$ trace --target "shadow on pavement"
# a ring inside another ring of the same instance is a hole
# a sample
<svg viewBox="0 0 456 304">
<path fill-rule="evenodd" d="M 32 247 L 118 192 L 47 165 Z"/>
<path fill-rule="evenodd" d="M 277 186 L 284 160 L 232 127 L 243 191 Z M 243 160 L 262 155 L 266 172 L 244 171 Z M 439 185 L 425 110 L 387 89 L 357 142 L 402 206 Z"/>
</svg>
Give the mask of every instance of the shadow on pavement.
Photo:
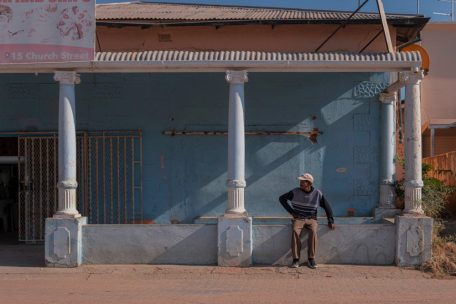
<svg viewBox="0 0 456 304">
<path fill-rule="evenodd" d="M 10 233 L 0 233 L 0 266 L 27 267 L 45 267 L 44 258 L 44 243 L 34 244 L 26 244 L 22 242 L 18 242 L 16 234 Z"/>
</svg>

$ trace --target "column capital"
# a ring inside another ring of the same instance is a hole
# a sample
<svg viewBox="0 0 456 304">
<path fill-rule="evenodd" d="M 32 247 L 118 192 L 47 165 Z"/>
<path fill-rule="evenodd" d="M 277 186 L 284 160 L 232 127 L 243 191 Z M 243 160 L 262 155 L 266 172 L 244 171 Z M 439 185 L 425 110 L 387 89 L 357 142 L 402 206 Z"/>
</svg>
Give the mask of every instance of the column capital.
<svg viewBox="0 0 456 304">
<path fill-rule="evenodd" d="M 418 70 L 420 71 L 412 72 L 414 71 L 401 72 L 399 76 L 400 82 L 404 83 L 405 84 L 419 84 L 424 77 L 424 71 L 422 70 Z"/>
<path fill-rule="evenodd" d="M 384 104 L 390 104 L 394 103 L 397 99 L 397 93 L 395 92 L 391 93 L 383 92 L 384 93 L 380 93 L 379 97 L 379 101 Z"/>
<path fill-rule="evenodd" d="M 80 75 L 78 74 L 74 71 L 55 71 L 54 74 L 54 80 L 60 82 L 60 84 L 79 84 L 80 82 Z"/>
<path fill-rule="evenodd" d="M 225 78 L 227 82 L 228 82 L 231 84 L 242 84 L 248 81 L 248 78 L 247 71 L 243 70 L 242 71 L 234 70 L 228 70 L 227 69 Z"/>
</svg>

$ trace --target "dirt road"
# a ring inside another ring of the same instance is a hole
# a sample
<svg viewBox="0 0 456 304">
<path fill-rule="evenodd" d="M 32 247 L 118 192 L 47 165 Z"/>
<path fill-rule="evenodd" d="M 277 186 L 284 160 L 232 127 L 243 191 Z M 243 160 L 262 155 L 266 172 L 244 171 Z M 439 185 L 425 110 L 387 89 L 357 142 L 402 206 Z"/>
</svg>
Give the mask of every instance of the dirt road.
<svg viewBox="0 0 456 304">
<path fill-rule="evenodd" d="M 306 303 L 454 303 L 456 299 L 456 279 L 433 279 L 419 271 L 390 267 L 347 266 L 343 265 L 321 265 L 316 271 L 303 267 L 296 269 L 280 267 L 227 268 L 207 266 L 186 266 L 118 265 L 86 266 L 70 269 L 59 269 L 53 268 L 0 266 L 0 304 L 17 303 L 153 303 Z"/>
</svg>

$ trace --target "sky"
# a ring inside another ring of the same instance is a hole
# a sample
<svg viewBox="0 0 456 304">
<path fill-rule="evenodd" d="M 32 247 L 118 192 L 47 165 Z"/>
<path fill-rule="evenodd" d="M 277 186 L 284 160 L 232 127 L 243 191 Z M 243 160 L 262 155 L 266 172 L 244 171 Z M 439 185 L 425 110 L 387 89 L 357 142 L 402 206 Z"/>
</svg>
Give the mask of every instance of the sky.
<svg viewBox="0 0 456 304">
<path fill-rule="evenodd" d="M 255 6 L 274 7 L 282 7 L 310 9 L 338 10 L 351 11 L 355 10 L 358 6 L 359 1 L 363 4 L 364 0 L 169 0 L 160 0 L 162 1 L 147 0 L 151 2 L 186 3 L 197 3 L 208 4 L 231 5 Z M 440 22 L 451 21 L 451 17 L 442 15 L 434 14 L 436 12 L 449 14 L 451 11 L 451 2 L 456 0 L 383 0 L 384 6 L 386 12 L 396 13 L 417 14 L 419 3 L 419 13 L 431 18 L 431 21 Z M 377 11 L 376 0 L 369 0 L 362 11 Z M 120 2 L 129 2 L 125 0 L 97 0 L 97 3 Z"/>
</svg>

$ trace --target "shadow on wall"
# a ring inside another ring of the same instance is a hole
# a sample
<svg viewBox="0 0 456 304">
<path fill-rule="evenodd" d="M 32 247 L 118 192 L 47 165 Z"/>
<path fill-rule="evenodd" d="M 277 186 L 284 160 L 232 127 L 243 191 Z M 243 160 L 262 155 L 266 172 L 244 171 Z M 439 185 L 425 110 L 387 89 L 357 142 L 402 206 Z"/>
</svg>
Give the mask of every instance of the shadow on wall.
<svg viewBox="0 0 456 304">
<path fill-rule="evenodd" d="M 355 208 L 357 216 L 368 216 L 377 203 L 378 168 L 377 161 L 378 133 L 378 103 L 375 98 L 354 98 L 353 85 L 366 80 L 379 81 L 380 76 L 371 74 L 340 74 L 336 73 L 318 74 L 252 74 L 245 86 L 245 109 L 246 131 L 309 131 L 316 127 L 323 133 L 318 136 L 318 143 L 313 146 L 307 138 L 300 136 L 246 136 L 246 172 L 247 188 L 245 194 L 245 203 L 248 213 L 253 216 L 286 216 L 285 212 L 277 201 L 279 195 L 297 186 L 296 177 L 306 171 L 312 172 L 316 179 L 316 186 L 322 189 L 332 203 L 336 216 L 345 216 L 347 208 Z M 171 183 L 168 210 L 162 204 L 161 215 L 167 214 L 181 222 L 188 223 L 198 216 L 221 216 L 226 206 L 227 137 L 198 137 L 184 136 L 172 138 L 168 142 L 177 153 L 171 157 L 176 160 L 173 166 L 175 180 Z M 225 83 L 212 92 L 213 100 L 191 100 L 184 109 L 193 108 L 184 113 L 177 109 L 178 116 L 186 118 L 182 128 L 188 130 L 226 130 L 228 94 L 228 85 Z M 192 96 L 194 91 L 204 89 L 192 86 L 185 95 Z M 212 80 L 199 80 L 194 83 L 206 83 Z M 201 108 L 206 114 L 211 111 L 211 115 L 201 116 Z M 205 77 L 197 74 L 196 78 Z"/>
<path fill-rule="evenodd" d="M 89 225 L 83 227 L 83 262 L 87 264 L 127 264 L 131 263 L 152 264 L 181 264 L 204 265 L 215 265 L 217 261 L 217 225 Z"/>
<path fill-rule="evenodd" d="M 369 224 L 355 225 L 351 224 L 349 225 L 338 225 L 336 230 L 332 231 L 325 225 L 320 225 L 318 230 L 319 242 L 316 258 L 318 263 L 339 264 L 384 265 L 391 265 L 394 263 L 396 242 L 396 227 L 391 224 Z M 254 240 L 253 257 L 255 264 L 274 265 L 289 265 L 292 260 L 290 247 L 292 230 L 291 225 L 258 225 L 253 227 Z M 301 262 L 307 261 L 307 233 L 303 233 L 301 255 Z"/>
<path fill-rule="evenodd" d="M 316 179 L 316 186 L 322 189 L 332 204 L 336 215 L 345 216 L 347 208 L 354 208 L 357 216 L 368 216 L 377 203 L 378 167 L 378 104 L 374 98 L 359 98 L 353 95 L 353 87 L 361 81 L 383 82 L 383 74 L 359 73 L 249 73 L 249 81 L 245 85 L 245 108 L 246 130 L 295 131 L 307 131 L 317 128 L 322 132 L 313 146 L 307 138 L 296 136 L 246 136 L 246 179 L 245 206 L 251 216 L 286 216 L 285 212 L 277 201 L 279 195 L 297 186 L 296 177 L 306 171 L 312 172 Z M 143 185 L 144 217 L 158 223 L 192 223 L 195 217 L 223 215 L 226 205 L 227 138 L 223 136 L 166 136 L 161 133 L 166 130 L 217 131 L 227 129 L 229 86 L 222 73 L 152 73 L 148 74 L 85 74 L 81 76 L 82 82 L 76 88 L 77 112 L 77 129 L 91 130 L 143 129 Z M 36 130 L 55 130 L 57 126 L 58 85 L 50 74 L 41 76 L 7 75 L 8 79 L 1 82 L 0 105 L 12 100 L 2 113 L 1 130 L 24 130 L 32 120 Z M 13 83 L 21 83 L 21 90 L 6 89 Z M 39 83 L 39 104 L 33 90 Z"/>
</svg>

